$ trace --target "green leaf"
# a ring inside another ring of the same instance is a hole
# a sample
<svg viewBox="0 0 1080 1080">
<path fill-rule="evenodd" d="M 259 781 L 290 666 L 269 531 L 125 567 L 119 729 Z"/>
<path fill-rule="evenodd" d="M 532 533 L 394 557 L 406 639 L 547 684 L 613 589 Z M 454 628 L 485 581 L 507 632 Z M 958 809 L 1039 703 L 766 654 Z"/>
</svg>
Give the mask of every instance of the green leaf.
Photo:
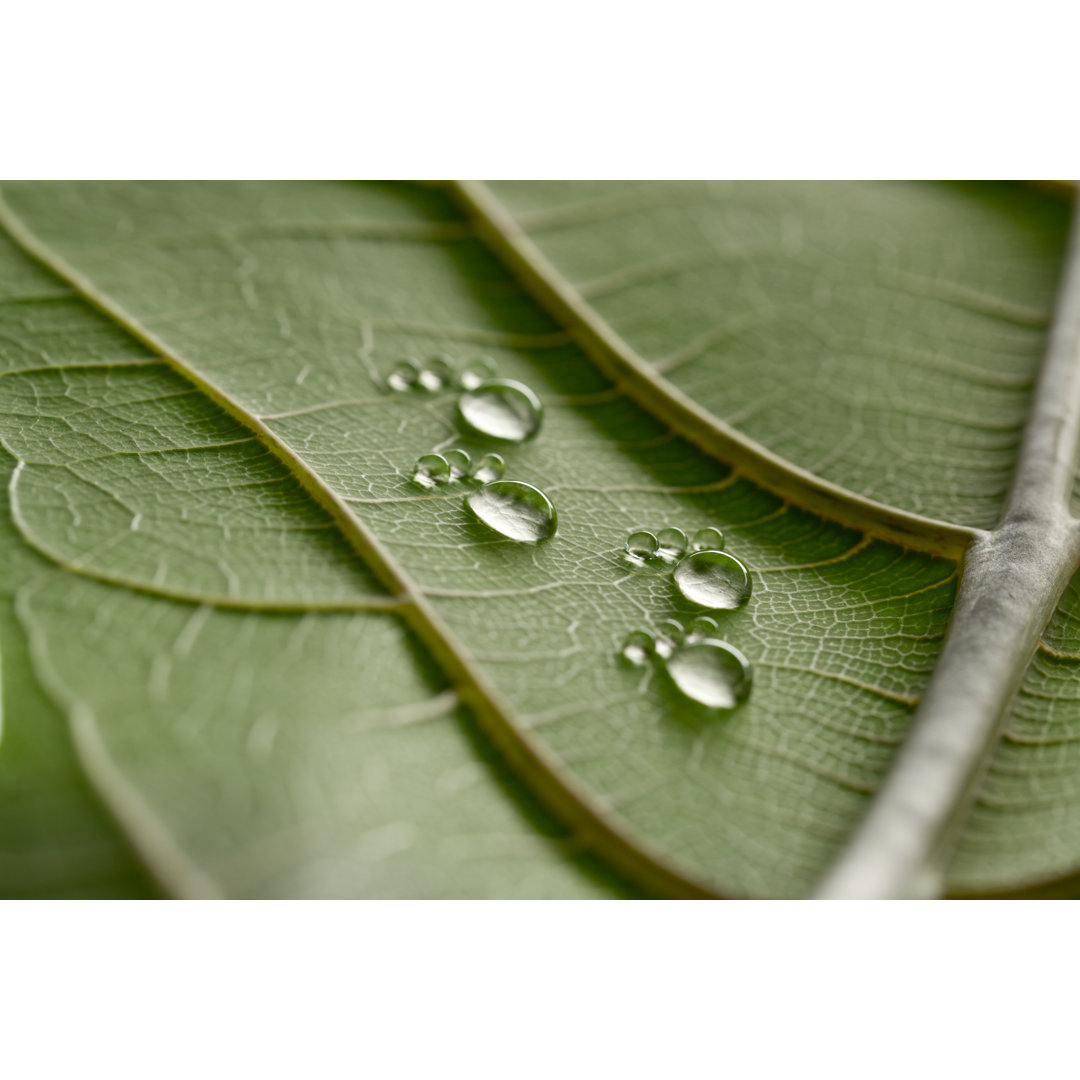
<svg viewBox="0 0 1080 1080">
<path fill-rule="evenodd" d="M 891 766 L 917 754 L 930 711 L 897 757 L 938 659 L 956 593 L 958 559 L 994 536 L 1031 410 L 1065 232 L 1066 209 L 1052 197 L 1018 188 L 917 185 L 660 186 L 462 185 L 452 192 L 401 185 L 299 184 L 12 185 L 2 219 L 12 242 L 0 248 L 0 430 L 11 473 L 3 658 L 4 734 L 0 750 L 0 888 L 11 893 L 143 889 L 142 867 L 171 895 L 560 896 L 647 895 L 805 895 L 844 849 Z M 957 888 L 1004 889 L 1070 873 L 1080 864 L 1080 807 L 1069 784 L 1073 621 L 1058 615 L 959 846 Z M 501 541 L 467 518 L 456 490 L 421 491 L 409 482 L 415 458 L 441 445 L 485 450 L 455 430 L 453 394 L 387 394 L 383 378 L 403 355 L 493 356 L 501 375 L 529 383 L 547 406 L 540 438 L 507 451 L 508 476 L 540 486 L 559 507 L 560 535 L 538 548 Z M 620 551 L 631 528 L 719 525 L 754 575 L 754 599 L 724 620 L 724 633 L 755 665 L 751 700 L 724 720 L 697 714 L 665 681 L 619 663 L 617 650 L 628 631 L 692 612 L 666 578 L 629 574 Z M 937 787 L 949 845 L 930 827 L 916 842 L 950 854 L 974 782 L 966 775 Z M 967 750 L 980 770 L 1010 696 L 1006 675 Z M 1064 539 L 1052 572 L 1035 574 L 1034 622 L 1068 559 Z M 956 686 L 979 665 L 956 665 L 947 649 L 932 685 Z M 1022 671 L 1042 622 L 997 667 Z M 899 859 L 888 870 L 904 889 L 919 867 Z M 86 849 L 85 869 L 55 872 L 73 848 Z M 902 823 L 886 793 L 870 818 Z M 19 745 L 41 758 L 41 780 L 20 764 Z"/>
</svg>

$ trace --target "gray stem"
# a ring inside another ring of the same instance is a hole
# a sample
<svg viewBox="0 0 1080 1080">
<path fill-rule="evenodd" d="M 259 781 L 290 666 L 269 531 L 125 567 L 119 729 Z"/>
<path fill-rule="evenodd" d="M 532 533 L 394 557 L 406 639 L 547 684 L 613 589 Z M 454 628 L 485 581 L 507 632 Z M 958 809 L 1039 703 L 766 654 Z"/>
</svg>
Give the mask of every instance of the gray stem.
<svg viewBox="0 0 1080 1080">
<path fill-rule="evenodd" d="M 906 740 L 864 820 L 819 886 L 818 898 L 881 898 L 940 894 L 945 864 L 1041 635 L 1080 560 L 1080 530 L 1069 512 L 1069 498 L 1080 452 L 1080 220 L 1074 212 L 1069 250 L 1047 351 L 1023 437 L 1011 491 L 1001 522 L 991 531 L 978 534 L 967 550 L 957 600 L 943 650 Z"/>
</svg>

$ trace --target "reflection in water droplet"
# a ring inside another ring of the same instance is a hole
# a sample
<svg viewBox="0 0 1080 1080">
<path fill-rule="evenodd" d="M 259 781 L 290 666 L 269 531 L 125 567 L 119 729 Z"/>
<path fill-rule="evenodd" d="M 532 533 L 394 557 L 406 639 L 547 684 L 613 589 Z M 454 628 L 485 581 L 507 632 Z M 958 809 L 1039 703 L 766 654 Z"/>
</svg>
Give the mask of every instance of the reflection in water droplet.
<svg viewBox="0 0 1080 1080">
<path fill-rule="evenodd" d="M 634 666 L 642 666 L 656 650 L 656 643 L 652 635 L 646 631 L 638 630 L 628 635 L 623 644 L 621 654 L 624 659 Z"/>
<path fill-rule="evenodd" d="M 458 402 L 459 418 L 467 429 L 487 437 L 512 442 L 521 442 L 535 435 L 539 428 L 542 417 L 542 405 L 531 389 L 523 384 L 511 380 L 489 379 L 472 389 L 462 393 Z"/>
<path fill-rule="evenodd" d="M 501 455 L 492 453 L 484 456 L 478 460 L 472 473 L 472 478 L 482 483 L 490 483 L 503 477 L 505 470 L 505 462 Z"/>
<path fill-rule="evenodd" d="M 750 691 L 752 678 L 750 664 L 742 653 L 728 643 L 714 640 L 703 640 L 696 643 L 689 643 L 675 653 L 667 663 L 666 670 L 676 687 L 690 699 L 710 708 L 731 709 L 746 699 Z"/>
<path fill-rule="evenodd" d="M 748 569 L 737 559 L 724 552 L 707 550 L 693 553 L 680 561 L 674 572 L 674 580 L 679 590 L 685 598 L 706 608 L 719 609 L 736 609 L 746 603 L 750 596 L 752 587 Z"/>
<path fill-rule="evenodd" d="M 439 484 L 447 484 L 451 478 L 451 467 L 446 458 L 438 454 L 426 454 L 417 459 L 412 479 L 414 483 L 422 487 L 429 488 Z"/>
<path fill-rule="evenodd" d="M 684 642 L 685 631 L 682 625 L 674 620 L 663 620 L 657 624 L 657 631 L 656 652 L 660 657 L 669 657 L 675 649 Z"/>
<path fill-rule="evenodd" d="M 650 532 L 645 530 L 639 530 L 630 534 L 625 543 L 625 552 L 632 560 L 643 562 L 655 555 L 658 548 L 658 538 Z"/>
<path fill-rule="evenodd" d="M 488 484 L 464 497 L 465 505 L 480 522 L 509 539 L 525 542 L 538 542 L 552 538 L 557 530 L 557 514 L 554 506 L 544 493 L 531 485 L 518 481 L 500 480 Z"/>
<path fill-rule="evenodd" d="M 444 456 L 450 467 L 450 480 L 457 480 L 469 475 L 471 471 L 471 459 L 467 452 L 459 449 L 452 449 L 445 452 Z"/>
<path fill-rule="evenodd" d="M 479 356 L 468 362 L 459 375 L 459 386 L 464 390 L 474 390 L 484 382 L 495 377 L 496 367 L 494 360 L 486 356 Z"/>
<path fill-rule="evenodd" d="M 690 623 L 687 632 L 687 640 L 692 641 L 704 638 L 713 638 L 719 636 L 719 626 L 717 621 L 707 616 L 701 616 Z"/>
<path fill-rule="evenodd" d="M 657 534 L 660 555 L 667 560 L 672 562 L 682 557 L 687 547 L 687 535 L 679 528 L 665 528 Z"/>
<path fill-rule="evenodd" d="M 420 374 L 419 365 L 410 358 L 397 363 L 387 378 L 387 385 L 396 392 L 403 392 L 416 387 Z"/>
<path fill-rule="evenodd" d="M 724 537 L 722 532 L 714 527 L 706 527 L 695 533 L 692 543 L 693 550 L 697 551 L 706 550 L 723 550 L 724 544 Z"/>
<path fill-rule="evenodd" d="M 413 471 L 413 483 L 418 484 L 422 487 L 433 487 L 437 484 L 448 484 L 450 480 L 450 463 L 440 454 L 422 454 L 416 461 L 416 466 Z"/>
<path fill-rule="evenodd" d="M 446 354 L 439 354 L 429 360 L 419 373 L 418 382 L 421 388 L 430 392 L 436 392 L 452 384 L 455 377 L 455 365 L 453 359 Z"/>
</svg>

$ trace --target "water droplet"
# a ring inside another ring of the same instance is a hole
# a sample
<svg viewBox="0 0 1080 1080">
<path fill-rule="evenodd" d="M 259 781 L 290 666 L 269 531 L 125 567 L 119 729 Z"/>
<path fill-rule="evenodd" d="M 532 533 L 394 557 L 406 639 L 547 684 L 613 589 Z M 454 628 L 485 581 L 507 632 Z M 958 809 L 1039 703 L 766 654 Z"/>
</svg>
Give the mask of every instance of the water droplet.
<svg viewBox="0 0 1080 1080">
<path fill-rule="evenodd" d="M 690 699 L 710 708 L 721 709 L 732 709 L 746 699 L 751 689 L 752 674 L 749 662 L 741 652 L 728 643 L 714 640 L 703 640 L 695 643 L 689 643 L 674 653 L 666 666 L 667 673 L 679 690 Z"/>
<path fill-rule="evenodd" d="M 669 657 L 677 647 L 683 643 L 685 636 L 685 631 L 682 625 L 674 620 L 663 620 L 656 625 L 657 632 L 656 653 L 662 657 Z"/>
<path fill-rule="evenodd" d="M 673 562 L 681 558 L 686 551 L 687 545 L 687 535 L 679 528 L 665 528 L 657 534 L 659 549 L 658 553 L 667 560 Z"/>
<path fill-rule="evenodd" d="M 458 402 L 459 417 L 467 428 L 481 435 L 510 442 L 521 442 L 535 435 L 539 428 L 542 416 L 542 405 L 531 389 L 523 384 L 510 380 L 490 379 L 462 393 Z"/>
<path fill-rule="evenodd" d="M 656 650 L 656 643 L 653 637 L 649 632 L 642 630 L 637 630 L 628 635 L 623 644 L 621 654 L 626 661 L 635 666 L 642 666 Z"/>
<path fill-rule="evenodd" d="M 707 527 L 696 532 L 693 538 L 692 545 L 694 551 L 709 550 L 721 551 L 724 546 L 724 537 L 722 532 L 714 527 Z"/>
<path fill-rule="evenodd" d="M 503 536 L 522 542 L 538 542 L 552 538 L 557 530 L 557 514 L 554 506 L 542 491 L 524 482 L 509 480 L 500 480 L 488 484 L 466 496 L 465 505 L 478 520 Z"/>
<path fill-rule="evenodd" d="M 719 634 L 719 626 L 717 621 L 707 616 L 701 616 L 690 623 L 687 632 L 687 641 L 693 641 L 708 638 L 716 638 Z"/>
<path fill-rule="evenodd" d="M 484 382 L 494 378 L 496 374 L 496 364 L 492 358 L 485 356 L 480 356 L 469 361 L 459 375 L 459 386 L 464 390 L 474 390 Z"/>
<path fill-rule="evenodd" d="M 645 530 L 639 530 L 630 534 L 625 543 L 625 553 L 633 560 L 643 563 L 656 554 L 658 547 L 658 538 L 652 533 Z"/>
<path fill-rule="evenodd" d="M 737 559 L 725 552 L 705 550 L 693 553 L 680 561 L 674 572 L 674 579 L 679 590 L 685 598 L 706 608 L 719 609 L 736 609 L 746 603 L 750 596 L 752 587 L 748 569 Z"/>
<path fill-rule="evenodd" d="M 430 488 L 436 485 L 449 483 L 451 476 L 451 467 L 446 458 L 438 454 L 426 454 L 419 457 L 414 468 L 413 483 L 426 488 Z"/>
<path fill-rule="evenodd" d="M 444 456 L 450 467 L 450 480 L 458 480 L 471 474 L 471 459 L 467 452 L 460 449 L 452 449 L 445 452 Z"/>
<path fill-rule="evenodd" d="M 501 455 L 493 453 L 486 455 L 478 460 L 472 473 L 473 479 L 486 484 L 502 478 L 505 471 L 505 462 Z"/>
<path fill-rule="evenodd" d="M 418 382 L 421 388 L 429 392 L 436 392 L 452 384 L 455 376 L 455 365 L 453 359 L 445 354 L 439 354 L 428 361 L 418 375 Z"/>
<path fill-rule="evenodd" d="M 387 385 L 396 392 L 403 392 L 414 388 L 417 384 L 420 374 L 420 367 L 414 360 L 406 359 L 397 363 L 387 378 Z"/>
</svg>

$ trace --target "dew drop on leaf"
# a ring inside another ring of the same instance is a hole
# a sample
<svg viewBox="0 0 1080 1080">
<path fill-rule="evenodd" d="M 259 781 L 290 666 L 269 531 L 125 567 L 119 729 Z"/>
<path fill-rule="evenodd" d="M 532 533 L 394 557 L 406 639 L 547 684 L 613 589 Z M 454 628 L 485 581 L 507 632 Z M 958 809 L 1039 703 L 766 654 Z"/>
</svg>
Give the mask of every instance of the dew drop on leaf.
<svg viewBox="0 0 1080 1080">
<path fill-rule="evenodd" d="M 474 390 L 484 382 L 493 379 L 496 374 L 496 366 L 494 360 L 486 356 L 481 356 L 470 360 L 462 370 L 459 376 L 459 386 L 464 390 Z"/>
<path fill-rule="evenodd" d="M 430 392 L 436 392 L 451 385 L 455 377 L 455 368 L 453 360 L 445 354 L 440 354 L 430 359 L 418 375 L 418 382 L 421 388 Z"/>
<path fill-rule="evenodd" d="M 692 545 L 694 551 L 710 550 L 723 551 L 724 543 L 723 532 L 714 527 L 706 527 L 696 532 L 693 538 Z"/>
<path fill-rule="evenodd" d="M 678 689 L 688 698 L 707 707 L 717 709 L 732 709 L 746 699 L 750 691 L 752 678 L 750 664 L 742 652 L 725 642 L 714 640 L 703 640 L 689 643 L 675 652 L 666 664 L 666 672 Z"/>
<path fill-rule="evenodd" d="M 420 375 L 420 367 L 415 361 L 407 359 L 397 363 L 387 378 L 387 384 L 392 391 L 401 392 L 413 389 L 417 385 Z"/>
<path fill-rule="evenodd" d="M 460 449 L 452 449 L 445 452 L 444 456 L 450 467 L 450 480 L 458 480 L 471 474 L 471 460 L 468 453 Z"/>
<path fill-rule="evenodd" d="M 642 666 L 656 652 L 656 641 L 648 631 L 638 630 L 629 634 L 622 645 L 621 654 L 624 660 L 635 666 Z"/>
<path fill-rule="evenodd" d="M 701 616 L 691 622 L 687 630 L 687 641 L 693 641 L 708 638 L 716 638 L 719 633 L 719 626 L 717 621 L 707 616 Z"/>
<path fill-rule="evenodd" d="M 509 480 L 500 480 L 488 484 L 466 496 L 464 500 L 466 506 L 475 518 L 491 529 L 512 540 L 533 543 L 550 539 L 557 532 L 557 513 L 549 498 L 540 490 L 524 482 Z"/>
<path fill-rule="evenodd" d="M 448 483 L 451 478 L 451 467 L 446 458 L 438 454 L 426 454 L 419 457 L 414 468 L 413 482 L 421 487 L 430 488 L 436 485 Z"/>
<path fill-rule="evenodd" d="M 680 561 L 674 572 L 675 582 L 680 592 L 686 599 L 703 607 L 714 609 L 735 609 L 745 605 L 751 594 L 751 581 L 749 572 L 742 562 L 728 553 L 706 550 L 693 553 Z"/>
<path fill-rule="evenodd" d="M 636 562 L 643 563 L 656 554 L 659 545 L 657 536 L 646 530 L 640 530 L 631 533 L 625 543 L 625 551 L 628 557 Z"/>
<path fill-rule="evenodd" d="M 494 453 L 484 456 L 478 460 L 474 467 L 472 474 L 473 479 L 486 484 L 502 478 L 505 471 L 505 462 L 501 455 Z"/>
<path fill-rule="evenodd" d="M 677 528 L 666 528 L 657 533 L 658 553 L 665 559 L 672 562 L 680 558 L 685 554 L 687 547 L 687 538 L 685 532 Z"/>
<path fill-rule="evenodd" d="M 682 625 L 674 620 L 664 620 L 657 624 L 657 637 L 656 648 L 657 654 L 663 657 L 670 656 L 675 649 L 684 642 L 685 631 Z"/>
<path fill-rule="evenodd" d="M 489 379 L 462 393 L 458 402 L 458 411 L 461 422 L 469 431 L 491 438 L 509 442 L 521 442 L 535 435 L 539 428 L 542 416 L 542 405 L 533 391 L 523 384 L 512 380 Z"/>
</svg>

